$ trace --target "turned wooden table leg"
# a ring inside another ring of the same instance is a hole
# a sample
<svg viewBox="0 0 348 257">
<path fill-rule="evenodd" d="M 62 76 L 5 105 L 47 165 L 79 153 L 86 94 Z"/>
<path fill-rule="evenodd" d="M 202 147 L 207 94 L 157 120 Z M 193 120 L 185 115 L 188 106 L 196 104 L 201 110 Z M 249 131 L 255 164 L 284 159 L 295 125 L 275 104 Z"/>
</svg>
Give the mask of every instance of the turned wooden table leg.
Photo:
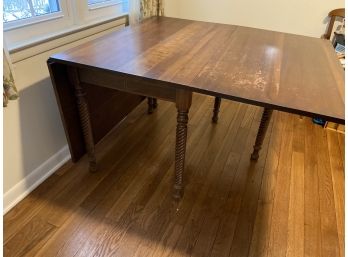
<svg viewBox="0 0 348 257">
<path fill-rule="evenodd" d="M 157 99 L 155 98 L 149 97 L 147 98 L 148 102 L 148 114 L 152 114 L 155 108 L 156 109 L 157 107 Z"/>
<path fill-rule="evenodd" d="M 97 164 L 95 154 L 94 141 L 93 137 L 91 124 L 85 90 L 83 86 L 80 82 L 78 73 L 76 68 L 69 68 L 69 78 L 75 89 L 75 95 L 77 100 L 77 104 L 79 113 L 83 136 L 88 156 L 89 162 L 89 168 L 90 172 L 95 172 L 97 169 Z"/>
<path fill-rule="evenodd" d="M 259 156 L 259 151 L 261 150 L 262 146 L 271 118 L 273 110 L 265 107 L 262 116 L 261 121 L 256 139 L 253 152 L 251 155 L 251 160 L 258 160 Z"/>
<path fill-rule="evenodd" d="M 183 175 L 185 163 L 185 157 L 187 136 L 187 132 L 188 114 L 192 99 L 192 93 L 189 91 L 181 90 L 177 90 L 176 96 L 177 118 L 176 138 L 175 159 L 175 175 L 174 190 L 173 197 L 176 199 L 181 199 L 183 192 Z"/>
<path fill-rule="evenodd" d="M 218 121 L 218 115 L 220 110 L 221 102 L 221 98 L 219 97 L 215 97 L 214 107 L 212 121 L 213 123 L 217 123 Z"/>
</svg>

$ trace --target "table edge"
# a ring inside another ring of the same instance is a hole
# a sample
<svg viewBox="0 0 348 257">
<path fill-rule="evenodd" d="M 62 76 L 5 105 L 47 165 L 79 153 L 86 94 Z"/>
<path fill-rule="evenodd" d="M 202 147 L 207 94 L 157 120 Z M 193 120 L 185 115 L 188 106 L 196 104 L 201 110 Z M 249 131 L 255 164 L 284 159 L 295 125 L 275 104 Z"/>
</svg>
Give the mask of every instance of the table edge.
<svg viewBox="0 0 348 257">
<path fill-rule="evenodd" d="M 173 87 L 176 89 L 187 89 L 193 92 L 216 97 L 220 97 L 224 99 L 235 101 L 242 103 L 249 104 L 257 106 L 295 114 L 311 117 L 319 117 L 324 119 L 327 121 L 333 122 L 345 125 L 345 119 L 343 118 L 329 116 L 316 113 L 299 110 L 287 107 L 259 101 L 244 98 L 225 94 L 207 90 L 203 89 L 195 88 L 189 85 L 175 83 L 163 80 L 154 79 L 136 75 L 102 68 L 80 63 L 73 62 L 65 60 L 52 57 L 48 57 L 47 64 L 49 65 L 55 62 L 80 68 L 98 69 L 104 71 L 112 73 L 123 76 L 128 76 L 134 78 L 142 79 L 148 81 L 148 82 L 165 84 L 167 86 Z"/>
</svg>

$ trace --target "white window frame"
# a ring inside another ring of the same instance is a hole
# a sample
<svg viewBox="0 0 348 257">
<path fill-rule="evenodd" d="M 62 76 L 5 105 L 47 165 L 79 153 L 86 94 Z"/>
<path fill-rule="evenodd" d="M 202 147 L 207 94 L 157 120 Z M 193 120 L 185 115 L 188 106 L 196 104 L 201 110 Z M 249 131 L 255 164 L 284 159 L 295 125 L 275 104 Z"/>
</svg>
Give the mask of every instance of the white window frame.
<svg viewBox="0 0 348 257">
<path fill-rule="evenodd" d="M 107 2 L 89 5 L 88 4 L 88 0 L 76 0 L 77 18 L 78 16 L 76 23 L 80 25 L 83 24 L 101 21 L 101 20 L 105 20 L 105 17 L 111 18 L 115 18 L 117 16 L 124 15 L 127 13 L 122 12 L 123 6 L 124 4 L 128 4 L 128 0 L 112 0 Z"/>
</svg>

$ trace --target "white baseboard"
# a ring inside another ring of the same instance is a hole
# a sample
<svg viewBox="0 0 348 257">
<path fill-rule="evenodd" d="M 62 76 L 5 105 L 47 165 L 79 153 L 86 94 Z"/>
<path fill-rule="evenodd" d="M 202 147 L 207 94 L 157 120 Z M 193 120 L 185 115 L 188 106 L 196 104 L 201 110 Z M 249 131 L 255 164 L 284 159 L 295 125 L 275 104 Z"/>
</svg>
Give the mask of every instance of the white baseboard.
<svg viewBox="0 0 348 257">
<path fill-rule="evenodd" d="M 60 150 L 55 154 L 43 163 L 4 194 L 3 201 L 3 206 L 4 210 L 3 213 L 5 214 L 19 202 L 23 199 L 38 186 L 47 178 L 57 170 L 65 163 L 71 158 L 68 146 L 66 145 Z"/>
</svg>

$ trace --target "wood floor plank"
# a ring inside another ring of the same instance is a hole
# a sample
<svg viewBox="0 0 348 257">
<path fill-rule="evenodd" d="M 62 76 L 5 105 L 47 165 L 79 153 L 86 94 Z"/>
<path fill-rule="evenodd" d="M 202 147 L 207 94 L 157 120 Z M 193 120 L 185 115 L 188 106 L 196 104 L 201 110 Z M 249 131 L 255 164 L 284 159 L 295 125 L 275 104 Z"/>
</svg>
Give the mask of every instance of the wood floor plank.
<svg viewBox="0 0 348 257">
<path fill-rule="evenodd" d="M 291 179 L 290 192 L 289 214 L 288 235 L 288 242 L 286 256 L 291 257 L 289 256 L 299 257 L 304 256 L 304 153 L 294 151 L 292 155 Z"/>
<path fill-rule="evenodd" d="M 92 205 L 90 200 L 88 204 L 86 204 L 86 201 L 83 201 L 81 205 L 83 209 L 92 210 L 94 207 L 93 203 Z M 108 196 L 104 194 L 98 195 L 100 194 L 96 194 L 99 196 L 96 198 L 94 198 L 94 200 L 99 199 L 103 199 L 102 197 L 103 196 L 107 198 L 103 198 L 107 200 L 109 200 L 110 203 L 114 203 L 111 201 L 115 198 L 109 197 L 107 197 Z M 72 249 L 68 248 L 72 245 L 74 245 L 76 248 L 78 245 L 75 239 L 74 244 L 69 244 L 69 243 L 64 246 L 64 249 L 69 249 L 69 251 Z M 109 170 L 116 170 L 112 168 L 114 168 L 115 162 L 113 165 L 109 165 Z M 115 176 L 113 177 L 119 178 L 118 174 L 123 174 L 121 173 L 117 173 L 112 175 Z M 95 209 L 97 213 L 100 212 L 98 213 L 102 212 L 102 209 L 98 208 L 100 209 Z M 52 245 L 47 249 L 50 251 L 52 251 L 53 246 Z M 55 242 L 60 242 L 60 240 L 53 240 L 55 241 L 51 241 L 55 244 Z M 87 225 L 89 222 L 90 218 L 86 218 Z M 63 254 L 65 254 L 64 251 L 60 249 L 59 251 Z M 98 183 L 98 181 L 94 180 L 96 183 L 97 185 Z M 105 208 L 106 206 L 104 205 L 100 205 Z M 97 218 L 100 216 L 96 215 L 94 217 L 96 216 Z M 163 112 L 166 113 L 166 112 L 167 111 Z M 135 151 L 134 154 L 136 154 Z M 126 162 L 123 163 L 126 164 Z M 102 180 L 105 181 L 105 180 L 106 179 Z"/>
<path fill-rule="evenodd" d="M 60 178 L 54 174 L 48 178 L 45 182 L 48 182 L 41 185 L 37 188 L 22 201 L 13 209 L 8 213 L 4 217 L 4 241 L 6 244 L 10 240 L 15 236 L 17 231 L 22 230 L 32 218 L 42 212 L 46 207 L 52 203 L 57 196 L 63 191 L 74 181 L 80 179 L 84 174 L 83 170 L 88 166 L 82 164 L 75 168 L 76 173 L 69 172 L 69 173 Z"/>
<path fill-rule="evenodd" d="M 239 155 L 238 162 L 235 166 L 236 168 L 235 175 L 226 195 L 224 205 L 219 207 L 223 210 L 219 213 L 220 224 L 211 252 L 211 256 L 228 256 L 231 251 L 231 247 L 237 227 L 237 220 L 239 215 L 243 197 L 248 179 L 251 175 L 255 166 L 250 160 L 250 154 L 252 151 L 252 146 L 254 142 L 256 133 L 259 123 L 260 108 L 259 113 L 255 116 L 251 125 L 248 130 L 246 127 L 242 127 L 237 134 L 230 150 L 230 155 L 237 154 Z M 265 152 L 264 150 L 261 154 L 262 156 Z"/>
<path fill-rule="evenodd" d="M 5 243 L 13 236 L 15 231 L 23 227 L 38 213 L 50 203 L 54 201 L 55 198 L 70 187 L 73 186 L 75 181 L 81 179 L 86 173 L 86 163 L 85 158 L 80 161 L 78 165 L 71 167 L 71 163 L 69 162 L 68 168 L 64 166 L 60 169 L 52 176 L 47 179 L 47 183 L 41 185 L 22 201 L 4 217 L 4 225 L 6 229 L 4 233 Z M 134 110 L 129 116 L 130 124 L 142 116 L 141 106 Z M 124 137 L 116 133 L 112 133 L 109 137 L 110 142 L 121 143 L 118 141 Z M 101 148 L 102 149 L 108 150 L 112 144 L 107 144 L 106 140 L 104 140 L 97 145 L 97 149 Z M 103 151 L 98 151 L 98 159 L 103 162 L 107 160 L 101 158 L 105 152 Z M 122 123 L 119 127 L 119 129 L 127 129 L 127 125 L 131 125 L 127 123 Z M 62 176 L 60 183 L 56 183 L 55 174 Z M 138 128 L 142 128 L 142 124 L 137 124 Z M 69 173 L 65 171 L 69 169 Z M 15 218 L 16 222 L 12 222 Z"/>
<path fill-rule="evenodd" d="M 345 165 L 345 135 L 340 133 L 337 133 L 338 141 L 341 155 L 341 159 L 343 163 L 343 169 Z"/>
<path fill-rule="evenodd" d="M 188 255 L 192 254 L 192 252 L 197 241 L 204 218 L 202 216 L 210 199 L 207 196 L 212 189 L 210 183 L 215 176 L 214 171 L 221 171 L 224 166 L 224 162 L 223 160 L 228 158 L 228 151 L 224 151 L 225 156 L 220 162 L 220 168 L 209 169 L 210 165 L 214 165 L 211 152 L 208 152 L 202 159 L 201 166 L 197 168 L 199 176 L 192 180 L 187 187 L 184 198 L 187 197 L 182 203 L 180 207 L 184 213 L 185 209 L 190 210 L 186 213 L 190 216 L 185 216 L 185 226 L 180 239 L 177 244 L 172 256 L 180 256 L 181 254 Z M 225 142 L 228 145 L 220 148 L 220 152 L 227 147 L 231 147 L 231 143 L 238 132 L 239 125 L 245 116 L 246 110 L 242 112 L 238 112 L 235 120 L 236 122 L 231 123 L 231 127 Z"/>
<path fill-rule="evenodd" d="M 164 224 L 158 222 L 158 218 L 157 221 L 153 222 L 153 225 L 148 227 L 146 235 L 149 240 L 145 242 L 149 242 L 152 241 L 151 239 L 161 233 L 161 231 L 159 231 L 165 227 L 165 221 Z M 175 211 L 167 210 L 169 206 L 173 208 L 171 204 L 172 200 L 169 196 L 167 199 L 167 204 L 163 206 L 168 206 L 162 210 L 167 214 L 172 213 Z M 142 245 L 141 242 L 139 248 L 137 251 L 136 255 L 139 255 L 144 256 L 144 253 L 142 253 L 142 248 L 149 248 L 149 244 Z M 210 133 L 209 129 L 202 129 L 204 132 L 203 138 L 208 138 L 208 133 Z M 210 147 L 203 147 L 201 148 L 212 151 L 214 150 Z M 219 134 L 217 130 L 213 135 L 213 136 L 217 137 L 220 133 Z M 200 140 L 200 144 L 206 144 L 207 141 Z M 189 149 L 191 148 L 188 148 L 188 155 L 190 154 Z M 213 125 L 210 125 L 211 129 L 213 129 Z M 224 129 L 222 125 L 220 129 Z M 209 122 L 210 118 L 209 120 L 206 120 L 206 122 Z M 200 145 L 196 145 L 196 147 L 199 146 Z M 140 218 L 136 219 L 139 220 L 139 219 Z M 185 182 L 188 183 L 190 182 Z M 136 220 L 135 223 L 137 222 Z"/>
<path fill-rule="evenodd" d="M 114 183 L 119 180 L 119 182 L 123 182 L 125 186 L 129 183 L 136 174 L 130 172 L 128 173 L 117 172 L 116 165 L 119 162 L 115 162 L 111 167 L 114 172 L 113 172 L 105 178 L 94 191 L 94 195 L 89 195 L 81 204 L 81 208 L 88 210 L 94 210 L 89 217 L 86 217 L 86 223 L 88 223 L 91 218 L 97 219 L 102 219 L 109 210 L 116 200 L 115 197 L 119 196 L 118 192 L 122 192 L 122 187 L 117 186 L 113 187 L 109 184 L 110 182 Z M 151 140 L 142 140 L 140 145 L 138 144 L 134 144 L 139 148 L 146 147 Z M 122 163 L 120 170 L 125 169 L 131 162 L 127 161 Z M 98 190 L 104 187 L 99 186 L 101 185 L 109 190 Z M 75 241 L 74 245 L 78 248 L 78 244 Z M 159 134 L 159 141 L 163 138 Z M 113 192 L 109 192 L 111 187 L 113 190 L 114 188 Z M 133 151 L 134 155 L 138 154 L 134 151 Z M 66 248 L 70 248 L 69 244 Z M 141 153 L 142 151 L 138 152 Z M 79 249 L 77 248 L 76 251 Z"/>
<path fill-rule="evenodd" d="M 220 159 L 216 159 L 210 169 L 211 169 L 216 179 L 213 180 L 203 205 L 202 215 L 198 218 L 198 222 L 202 224 L 195 244 L 193 247 L 191 255 L 198 256 L 209 256 L 215 240 L 218 231 L 220 226 L 221 215 L 220 211 L 225 203 L 226 197 L 235 176 L 238 165 L 232 166 L 226 164 L 231 164 L 231 160 L 237 160 L 237 158 L 229 159 L 236 155 L 231 155 Z M 235 142 L 246 138 L 250 132 L 250 128 L 255 114 L 255 108 L 248 108 L 237 132 Z M 223 151 L 220 147 L 219 151 Z M 233 169 L 228 169 L 227 167 L 231 168 Z"/>
<path fill-rule="evenodd" d="M 115 173 L 127 168 L 133 161 L 126 161 L 128 156 L 131 152 L 135 158 L 140 155 L 146 150 L 151 141 L 149 137 L 155 133 L 158 129 L 156 123 L 162 120 L 166 120 L 167 115 L 172 115 L 174 111 L 170 109 L 168 105 L 164 105 L 164 106 L 150 117 L 144 117 L 143 120 L 148 119 L 148 121 L 151 120 L 151 125 L 146 127 L 147 128 L 141 130 L 142 126 L 135 126 L 140 129 L 133 130 L 128 130 L 127 136 L 122 142 L 123 144 L 116 144 L 114 148 L 108 149 L 108 159 L 111 163 L 111 169 L 113 172 L 109 173 L 107 177 L 101 181 L 98 185 L 86 198 L 81 204 L 81 207 L 89 209 L 93 209 L 100 201 L 104 196 L 113 186 L 118 180 L 118 176 L 115 176 Z M 162 137 L 157 139 L 158 140 L 162 139 Z"/>
<path fill-rule="evenodd" d="M 258 206 L 252 240 L 249 249 L 249 257 L 262 257 L 267 256 L 267 252 L 270 238 L 270 226 L 272 222 L 273 202 L 274 201 L 276 184 L 278 172 L 277 171 L 282 137 L 284 126 L 284 120 L 280 112 L 273 112 L 273 119 L 274 123 L 270 140 L 262 181 L 261 190 L 258 203 Z"/>
<path fill-rule="evenodd" d="M 177 209 L 180 210 L 181 216 L 182 218 L 183 216 L 182 217 L 183 213 L 185 216 L 185 213 L 189 213 L 185 211 L 182 210 L 186 209 L 181 207 Z M 188 155 L 192 157 L 189 157 L 188 163 L 192 161 L 192 159 L 196 156 L 194 153 L 192 155 Z M 201 148 L 197 147 L 197 145 L 194 145 L 193 149 L 199 149 Z M 204 132 L 206 130 L 205 127 L 207 126 L 203 126 L 202 128 Z M 210 119 L 210 115 L 207 121 L 208 123 Z M 185 196 L 183 197 L 187 197 L 187 195 L 185 191 Z M 156 245 L 159 246 L 157 245 L 159 244 L 155 244 L 154 247 L 155 249 L 156 247 Z M 140 250 L 139 250 L 138 253 L 142 251 Z M 189 181 L 186 182 L 189 184 Z M 211 132 L 209 131 L 208 131 L 209 133 Z M 159 240 L 161 239 L 160 237 Z M 180 226 L 179 224 L 178 226 Z"/>
<path fill-rule="evenodd" d="M 161 236 L 161 229 L 166 227 L 166 222 L 157 222 L 163 219 L 163 214 L 168 213 L 167 209 L 174 210 L 176 209 L 176 206 L 172 204 L 171 194 L 171 190 L 169 192 L 167 188 L 171 189 L 171 187 L 167 185 L 171 183 L 167 180 L 166 180 L 158 186 L 158 189 L 147 204 L 145 209 L 136 222 L 137 225 L 144 229 L 145 236 L 150 239 L 143 242 L 139 241 L 139 237 L 131 237 L 137 241 L 132 240 L 130 249 L 135 246 L 134 250 L 136 257 L 137 255 L 146 256 L 151 256 L 151 250 L 156 248 L 157 243 L 154 243 L 155 239 Z M 191 128 L 191 132 L 193 133 L 192 137 L 189 137 L 187 148 L 189 153 L 195 145 L 198 145 L 193 141 L 199 140 L 199 137 L 196 137 L 195 134 L 200 135 L 196 130 Z M 172 173 L 174 166 L 167 172 L 166 178 L 172 178 Z M 156 208 L 151 207 L 152 205 L 156 205 Z M 152 212 L 147 211 L 148 209 L 153 210 Z M 205 130 L 201 128 L 203 134 Z M 209 114 L 207 122 L 210 118 Z M 205 110 L 204 112 L 206 115 L 207 113 Z M 128 238 L 126 242 L 129 242 Z M 197 116 L 196 114 L 193 118 Z"/>
<path fill-rule="evenodd" d="M 319 198 L 321 223 L 321 247 L 322 255 L 327 257 L 340 256 L 339 249 L 338 233 L 337 229 L 336 216 L 335 204 L 333 192 L 333 183 L 329 153 L 328 146 L 327 136 L 326 131 L 321 129 L 320 127 L 316 126 L 314 129 L 319 144 L 318 145 L 317 157 L 318 165 L 319 189 Z"/>
<path fill-rule="evenodd" d="M 273 203 L 273 207 L 272 218 L 270 237 L 268 251 L 268 256 L 271 257 L 286 256 L 286 251 L 288 243 L 288 236 L 286 232 L 288 231 L 289 202 L 290 192 L 291 163 L 292 146 L 293 138 L 293 122 L 294 118 L 293 115 L 287 114 L 283 114 L 287 117 L 287 121 L 283 132 L 284 136 L 282 139 L 279 160 L 277 181 L 277 185 L 275 191 L 275 198 Z"/>
<path fill-rule="evenodd" d="M 109 229 L 102 239 L 103 244 L 96 250 L 95 255 L 99 256 L 108 255 L 115 255 L 119 246 L 125 237 L 125 233 L 129 232 L 129 228 L 131 231 L 133 226 L 141 216 L 144 209 L 159 184 L 165 175 L 167 170 L 171 167 L 173 162 L 170 145 L 174 142 L 174 138 L 169 138 L 172 140 L 166 140 L 162 143 L 167 148 L 159 147 L 157 154 L 162 153 L 166 153 L 167 158 L 162 160 L 157 167 L 155 166 L 152 170 L 148 169 L 143 170 L 146 175 L 142 175 L 142 180 L 133 180 L 139 183 L 130 183 L 130 186 L 124 191 L 126 195 L 124 198 L 120 198 L 115 204 L 116 209 L 112 208 L 110 212 L 106 215 L 106 219 L 107 219 L 117 226 L 115 227 L 117 228 Z M 153 162 L 154 158 L 149 158 L 148 162 Z M 118 210 L 123 209 L 122 213 Z M 148 167 L 153 166 L 148 164 Z M 138 191 L 133 189 L 138 188 Z M 134 233 L 132 230 L 130 233 Z"/>
<path fill-rule="evenodd" d="M 26 224 L 22 230 L 17 232 L 15 236 L 7 243 L 5 244 L 4 251 L 4 256 L 23 256 L 27 254 L 35 247 L 39 244 L 41 245 L 50 238 L 56 229 L 54 225 L 50 224 L 47 222 L 38 218 L 34 218 L 31 222 Z"/>
<path fill-rule="evenodd" d="M 288 232 L 288 240 L 286 256 L 289 257 L 304 257 L 304 180 L 305 138 L 305 122 L 304 118 L 301 118 L 295 115 L 294 119 L 293 136 L 293 146 L 291 159 L 292 161 L 291 165 L 290 192 L 289 209 Z"/>
<path fill-rule="evenodd" d="M 332 174 L 333 188 L 335 207 L 336 213 L 337 227 L 339 243 L 340 251 L 340 256 L 344 257 L 344 181 L 343 164 L 339 147 L 339 143 L 338 138 L 336 133 L 332 131 L 327 131 L 328 145 L 330 160 L 330 165 Z"/>
<path fill-rule="evenodd" d="M 192 256 L 196 257 L 211 256 L 265 257 L 276 256 L 304 256 L 309 257 L 344 256 L 344 135 L 333 132 L 327 132 L 307 118 L 300 120 L 298 116 L 275 111 L 267 133 L 259 161 L 254 164 L 249 160 L 261 115 L 261 108 L 229 101 L 222 101 L 218 124 L 211 123 L 214 98 L 196 94 L 190 112 L 185 175 L 185 194 L 179 202 L 173 201 L 171 196 L 174 165 L 174 148 L 176 107 L 171 103 L 160 101 L 158 109 L 151 115 L 146 115 L 147 107 L 145 101 L 95 147 L 101 170 L 95 174 L 88 173 L 88 161 L 85 156 L 77 164 L 67 163 L 14 208 L 4 216 L 4 256 L 76 257 L 101 256 L 154 256 Z"/>
<path fill-rule="evenodd" d="M 304 175 L 305 185 L 304 184 L 305 190 L 305 220 L 304 235 L 305 239 L 304 246 L 304 254 L 306 257 L 313 256 L 321 257 L 321 225 L 319 197 L 319 188 L 318 165 L 317 158 L 318 140 L 313 132 L 315 126 L 318 125 L 313 124 L 311 120 L 307 119 L 306 121 L 305 136 L 305 171 Z"/>
<path fill-rule="evenodd" d="M 237 255 L 241 257 L 248 256 L 249 250 L 249 246 L 252 239 L 254 226 L 256 218 L 257 209 L 257 205 L 260 193 L 265 164 L 268 152 L 267 150 L 269 145 L 270 140 L 270 136 L 273 130 L 273 122 L 269 126 L 265 139 L 263 143 L 263 146 L 266 151 L 261 151 L 259 159 L 255 162 L 250 162 L 249 168 L 245 170 L 248 174 L 248 177 L 244 192 L 243 198 L 237 220 L 238 225 L 235 230 L 231 247 L 230 252 L 230 256 L 235 256 Z M 257 126 L 251 135 L 256 135 L 258 126 Z"/>
<path fill-rule="evenodd" d="M 113 238 L 115 239 L 113 244 L 115 249 L 109 249 L 111 252 L 116 249 L 117 250 L 118 250 L 118 246 L 117 246 L 120 242 L 118 241 L 123 239 L 121 238 L 124 238 L 126 231 L 127 233 L 127 228 L 129 228 L 130 224 L 135 222 L 135 218 L 128 214 L 124 213 L 128 211 L 134 211 L 134 207 L 136 207 L 138 199 L 144 199 L 140 193 L 138 198 L 132 199 L 134 200 L 125 198 L 124 201 L 125 203 L 129 202 L 127 209 L 123 209 L 123 213 L 118 213 L 120 214 L 112 213 L 114 214 L 108 213 L 107 215 L 112 219 L 108 221 L 112 223 L 115 222 L 119 222 L 121 226 L 114 228 L 118 230 L 115 230 L 111 228 L 113 227 L 107 228 L 106 229 L 106 234 L 101 236 L 103 236 L 111 239 Z M 201 108 L 198 106 L 197 110 L 200 115 L 201 115 L 206 112 L 206 108 Z M 197 137 L 190 137 L 188 143 L 188 148 L 189 148 L 191 144 L 191 140 L 193 140 Z M 175 125 L 174 120 L 172 123 L 168 123 L 169 127 L 171 124 L 172 126 L 170 127 L 175 128 L 174 123 Z M 114 206 L 119 206 L 119 205 L 118 201 L 114 201 Z M 191 114 L 193 114 L 193 120 L 195 120 L 195 115 L 191 111 Z M 171 159 L 174 155 L 174 153 L 169 155 Z M 86 252 L 85 248 L 84 250 L 80 250 L 79 252 Z M 102 241 L 99 239 L 97 239 L 97 243 L 98 242 Z M 92 252 L 93 254 L 93 251 L 89 250 L 86 251 L 88 252 Z M 137 216 L 141 214 L 137 211 Z M 116 239 L 119 237 L 116 235 L 120 235 L 119 239 Z M 98 248 L 93 250 L 98 251 Z M 140 208 L 142 209 L 145 207 L 143 206 Z M 127 193 L 123 195 L 127 196 Z M 130 189 L 133 187 L 129 187 Z M 127 182 L 126 185 L 128 186 Z M 119 185 L 118 187 L 115 188 L 119 188 Z M 204 130 L 201 131 L 204 132 Z M 134 236 L 133 239 L 135 238 Z"/>
</svg>

